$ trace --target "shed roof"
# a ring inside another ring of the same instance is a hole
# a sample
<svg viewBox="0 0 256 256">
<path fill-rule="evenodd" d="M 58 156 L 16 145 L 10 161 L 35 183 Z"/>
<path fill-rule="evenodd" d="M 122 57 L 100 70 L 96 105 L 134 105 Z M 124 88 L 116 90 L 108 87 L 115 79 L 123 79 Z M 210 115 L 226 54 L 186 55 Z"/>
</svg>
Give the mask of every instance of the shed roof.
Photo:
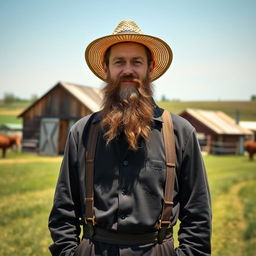
<svg viewBox="0 0 256 256">
<path fill-rule="evenodd" d="M 237 124 L 236 124 L 235 120 L 223 112 L 221 111 L 199 110 L 201 109 L 189 109 L 191 108 L 187 109 L 183 112 L 181 114 L 185 113 L 186 112 L 205 125 L 215 132 L 215 133 L 225 135 L 223 134 L 234 135 L 252 135 L 252 132 L 246 128 L 243 127 Z"/>
<path fill-rule="evenodd" d="M 56 87 L 60 86 L 64 88 L 65 89 L 76 98 L 79 102 L 85 106 L 93 112 L 100 110 L 103 97 L 103 95 L 101 89 L 87 86 L 78 85 L 66 82 L 59 82 L 52 88 L 48 91 L 41 97 L 32 104 L 21 113 L 17 117 L 21 117 L 34 106 L 44 97 L 53 91 Z"/>
<path fill-rule="evenodd" d="M 0 125 L 0 130 L 6 130 L 21 131 L 22 129 L 22 124 L 12 123 L 7 123 Z"/>
<path fill-rule="evenodd" d="M 256 122 L 254 121 L 241 121 L 240 120 L 239 125 L 250 130 L 255 131 L 256 131 Z"/>
</svg>

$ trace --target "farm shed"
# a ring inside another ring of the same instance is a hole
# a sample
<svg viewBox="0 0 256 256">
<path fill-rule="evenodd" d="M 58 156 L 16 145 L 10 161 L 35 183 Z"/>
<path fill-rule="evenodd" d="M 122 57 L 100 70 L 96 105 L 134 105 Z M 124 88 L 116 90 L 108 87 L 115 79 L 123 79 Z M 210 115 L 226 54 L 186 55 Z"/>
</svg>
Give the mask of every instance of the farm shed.
<svg viewBox="0 0 256 256">
<path fill-rule="evenodd" d="M 102 98 L 102 94 L 100 89 L 63 82 L 59 82 L 51 89 L 40 98 L 32 104 L 19 115 L 23 120 L 23 131 L 22 150 L 25 152 L 32 152 L 47 155 L 56 155 L 64 153 L 65 143 L 70 127 L 78 120 L 84 116 L 99 110 L 101 106 Z"/>
<path fill-rule="evenodd" d="M 12 123 L 7 123 L 0 125 L 0 132 L 1 134 L 10 135 L 17 135 L 21 137 L 22 133 L 22 124 Z"/>
<path fill-rule="evenodd" d="M 238 125 L 236 121 L 222 111 L 213 111 L 194 109 L 186 109 L 179 115 L 186 119 L 195 127 L 198 137 L 200 145 L 202 150 L 212 154 L 235 154 L 239 155 L 244 153 L 244 146 L 245 137 L 251 136 L 253 135 L 251 131 Z"/>
<path fill-rule="evenodd" d="M 253 138 L 250 138 L 255 141 L 256 141 L 256 122 L 254 121 L 240 121 L 239 124 L 240 126 L 248 129 L 253 133 Z"/>
</svg>

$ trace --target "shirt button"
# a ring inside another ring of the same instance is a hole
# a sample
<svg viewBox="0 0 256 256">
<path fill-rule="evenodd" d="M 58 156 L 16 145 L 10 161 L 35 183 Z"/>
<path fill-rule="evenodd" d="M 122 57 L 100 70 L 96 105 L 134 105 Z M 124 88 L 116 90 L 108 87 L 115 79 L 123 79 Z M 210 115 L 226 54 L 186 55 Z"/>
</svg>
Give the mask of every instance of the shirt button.
<svg viewBox="0 0 256 256">
<path fill-rule="evenodd" d="M 121 215 L 120 217 L 123 221 L 126 217 L 125 215 Z"/>
<path fill-rule="evenodd" d="M 128 161 L 126 160 L 123 161 L 123 166 L 128 166 Z"/>
</svg>

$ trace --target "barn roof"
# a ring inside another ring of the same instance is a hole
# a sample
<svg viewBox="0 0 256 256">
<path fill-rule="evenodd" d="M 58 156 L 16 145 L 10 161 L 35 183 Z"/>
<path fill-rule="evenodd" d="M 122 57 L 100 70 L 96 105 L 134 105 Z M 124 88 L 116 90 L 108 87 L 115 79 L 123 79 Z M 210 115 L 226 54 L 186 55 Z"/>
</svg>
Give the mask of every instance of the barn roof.
<svg viewBox="0 0 256 256">
<path fill-rule="evenodd" d="M 179 115 L 181 115 L 185 113 L 187 113 L 205 125 L 216 133 L 219 134 L 240 135 L 252 135 L 251 131 L 237 124 L 236 125 L 236 121 L 222 111 L 213 111 L 196 109 L 192 109 L 188 108 Z"/>
<path fill-rule="evenodd" d="M 60 82 L 61 85 L 66 89 L 83 104 L 93 112 L 97 111 L 100 109 L 103 97 L 103 95 L 101 89 L 97 88 L 90 87 L 86 86 L 77 85 L 65 82 Z"/>
<path fill-rule="evenodd" d="M 67 90 L 70 94 L 71 94 L 85 106 L 93 112 L 100 110 L 103 97 L 103 95 L 101 89 L 87 86 L 78 85 L 66 82 L 59 82 L 52 88 L 27 108 L 20 114 L 19 113 L 18 117 L 21 117 L 34 106 L 44 97 L 46 96 L 53 91 L 56 87 L 60 86 Z"/>
</svg>

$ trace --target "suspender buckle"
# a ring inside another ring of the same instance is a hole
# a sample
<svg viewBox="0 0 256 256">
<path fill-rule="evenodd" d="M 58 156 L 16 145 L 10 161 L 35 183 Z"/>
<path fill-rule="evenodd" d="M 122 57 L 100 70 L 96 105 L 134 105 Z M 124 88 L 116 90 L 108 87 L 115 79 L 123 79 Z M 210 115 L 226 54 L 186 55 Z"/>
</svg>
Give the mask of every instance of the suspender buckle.
<svg viewBox="0 0 256 256">
<path fill-rule="evenodd" d="M 166 162 L 166 166 L 172 168 L 176 168 L 176 164 L 171 162 Z"/>
<path fill-rule="evenodd" d="M 157 223 L 157 229 L 159 230 L 163 228 L 169 229 L 170 227 L 171 229 L 171 221 L 158 220 L 160 221 Z"/>
<path fill-rule="evenodd" d="M 171 221 L 169 221 L 159 220 L 159 223 L 157 224 L 158 232 L 157 239 L 159 244 L 161 244 L 163 241 L 165 239 L 167 230 L 171 228 Z"/>
<path fill-rule="evenodd" d="M 89 217 L 85 219 L 85 222 L 83 228 L 83 235 L 86 239 L 87 238 L 91 239 L 93 236 L 95 232 L 94 227 L 96 223 L 95 218 L 95 216 L 91 217 Z"/>
<path fill-rule="evenodd" d="M 96 225 L 95 216 L 91 217 L 85 218 L 85 225 L 90 225 L 90 223 L 93 227 L 94 226 Z"/>
</svg>

